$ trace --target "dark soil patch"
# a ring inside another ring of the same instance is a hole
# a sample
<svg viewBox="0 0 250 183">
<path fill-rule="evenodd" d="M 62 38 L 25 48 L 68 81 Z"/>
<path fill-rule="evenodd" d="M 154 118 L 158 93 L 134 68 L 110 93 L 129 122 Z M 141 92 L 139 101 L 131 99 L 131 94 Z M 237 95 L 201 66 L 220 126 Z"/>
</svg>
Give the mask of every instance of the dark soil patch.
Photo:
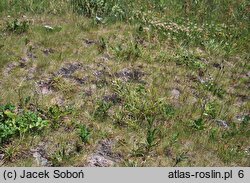
<svg viewBox="0 0 250 183">
<path fill-rule="evenodd" d="M 55 52 L 55 50 L 51 48 L 47 48 L 49 49 L 45 49 L 41 51 L 45 54 L 44 55 L 48 56 L 53 53 Z"/>
<path fill-rule="evenodd" d="M 13 70 L 19 66 L 19 63 L 17 62 L 12 62 L 8 64 L 7 65 L 3 72 L 4 76 L 8 76 Z"/>
<path fill-rule="evenodd" d="M 72 76 L 76 71 L 84 69 L 83 68 L 83 67 L 81 63 L 75 62 L 77 63 L 72 63 L 68 64 L 60 69 L 60 70 L 53 75 L 58 76 L 62 76 L 62 77 L 74 80 L 76 83 L 81 84 L 85 84 L 87 82 L 88 78 L 89 77 L 78 78 L 80 77 Z"/>
<path fill-rule="evenodd" d="M 36 67 L 31 67 L 29 70 L 29 71 L 26 78 L 28 79 L 26 80 L 30 80 L 34 78 L 34 75 L 37 69 Z"/>
<path fill-rule="evenodd" d="M 4 75 L 7 76 L 15 69 L 18 68 L 25 68 L 23 69 L 28 70 L 28 64 L 30 63 L 29 58 L 21 58 L 19 61 L 15 62 L 11 62 L 8 64 L 7 65 L 3 72 Z"/>
<path fill-rule="evenodd" d="M 84 43 L 89 46 L 92 45 L 96 44 L 97 42 L 98 41 L 88 39 L 84 39 Z"/>
<path fill-rule="evenodd" d="M 223 68 L 223 65 L 219 63 L 213 63 L 212 66 L 216 68 L 221 69 Z"/>
<path fill-rule="evenodd" d="M 91 89 L 88 89 L 84 91 L 85 96 L 89 96 L 87 97 L 92 96 L 93 92 Z"/>
<path fill-rule="evenodd" d="M 134 68 L 130 69 L 126 68 L 124 69 L 119 72 L 115 73 L 115 76 L 122 79 L 123 80 L 127 82 L 130 81 L 141 81 L 141 79 L 145 74 L 145 73 L 138 69 L 132 69 Z"/>
<path fill-rule="evenodd" d="M 40 143 L 36 149 L 31 149 L 31 152 L 36 161 L 36 162 L 38 166 L 42 166 L 47 167 L 52 166 L 52 164 L 53 163 L 49 162 L 48 157 L 45 151 L 45 146 L 44 148 L 45 144 L 44 143 Z"/>
<path fill-rule="evenodd" d="M 114 144 L 114 142 L 110 140 L 106 139 L 99 142 L 96 152 L 89 157 L 88 160 L 88 165 L 86 166 L 95 167 L 108 167 L 113 166 L 120 161 L 121 161 L 122 157 L 121 154 L 117 153 L 115 153 L 112 151 L 112 147 Z"/>
<path fill-rule="evenodd" d="M 28 59 L 24 58 L 20 58 L 22 59 L 19 61 L 19 67 L 24 68 L 27 66 Z"/>
<path fill-rule="evenodd" d="M 64 77 L 69 77 L 76 71 L 82 68 L 82 64 L 78 63 L 72 63 L 68 64 L 60 69 L 57 73 L 54 74 L 57 76 L 59 76 L 60 75 Z"/>
<path fill-rule="evenodd" d="M 28 53 L 27 51 L 27 56 L 29 59 L 33 59 L 33 60 L 37 58 L 37 57 L 34 53 L 29 51 Z"/>
<path fill-rule="evenodd" d="M 40 81 L 37 83 L 39 90 L 40 93 L 45 94 L 49 94 L 54 90 L 53 85 L 53 81 L 50 79 L 46 80 L 48 81 Z"/>
<path fill-rule="evenodd" d="M 103 96 L 103 100 L 106 102 L 110 102 L 114 103 L 114 104 L 122 102 L 121 101 L 121 97 L 120 99 L 118 95 L 114 93 L 115 94 L 111 94 Z"/>
<path fill-rule="evenodd" d="M 84 84 L 88 81 L 88 77 L 80 78 L 76 77 L 72 77 L 72 79 L 73 79 L 79 84 Z"/>
</svg>

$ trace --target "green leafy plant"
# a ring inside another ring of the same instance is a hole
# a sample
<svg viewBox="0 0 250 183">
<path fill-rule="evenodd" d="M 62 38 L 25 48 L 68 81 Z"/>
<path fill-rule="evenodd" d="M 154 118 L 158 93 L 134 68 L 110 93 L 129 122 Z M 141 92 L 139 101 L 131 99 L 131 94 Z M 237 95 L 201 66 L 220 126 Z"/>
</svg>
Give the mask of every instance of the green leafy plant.
<svg viewBox="0 0 250 183">
<path fill-rule="evenodd" d="M 240 132 L 239 128 L 238 128 L 236 123 L 230 123 L 229 128 L 230 126 L 229 130 L 223 132 L 221 136 L 223 139 L 231 139 L 236 136 L 240 134 Z"/>
<path fill-rule="evenodd" d="M 130 42 L 125 45 L 123 45 L 119 44 L 113 47 L 112 48 L 113 51 L 116 56 L 124 61 L 133 60 L 135 60 L 141 56 L 141 50 L 138 44 L 132 41 Z"/>
<path fill-rule="evenodd" d="M 188 159 L 187 152 L 182 152 L 182 153 L 176 156 L 175 161 L 174 168 L 176 166 L 183 161 L 187 159 Z"/>
<path fill-rule="evenodd" d="M 21 113 L 19 113 L 15 110 L 15 106 L 13 105 L 8 104 L 6 105 L 0 106 L 0 143 L 2 143 L 6 141 L 13 136 L 18 134 L 20 135 L 28 132 L 32 132 L 39 131 L 46 127 L 49 123 L 48 121 L 41 118 L 38 113 L 30 111 L 25 111 Z"/>
<path fill-rule="evenodd" d="M 205 107 L 204 111 L 204 115 L 207 116 L 211 117 L 213 120 L 218 114 L 218 110 L 219 112 L 218 105 L 214 102 L 210 102 L 206 104 Z"/>
<path fill-rule="evenodd" d="M 175 132 L 172 136 L 171 142 L 172 144 L 177 142 L 180 134 L 178 131 L 176 134 Z"/>
<path fill-rule="evenodd" d="M 78 133 L 82 141 L 82 142 L 87 143 L 89 143 L 89 141 L 91 133 L 90 131 L 85 125 L 81 124 L 78 129 L 79 130 Z"/>
<path fill-rule="evenodd" d="M 191 127 L 195 129 L 196 130 L 201 130 L 205 129 L 205 123 L 203 119 L 201 118 L 191 121 Z"/>
<path fill-rule="evenodd" d="M 83 14 L 88 17 L 99 16 L 105 15 L 107 7 L 105 6 L 106 4 L 107 3 L 103 0 L 72 0 L 71 2 L 73 6 L 74 11 L 78 13 Z"/>
<path fill-rule="evenodd" d="M 110 18 L 113 20 L 123 20 L 126 18 L 127 18 L 125 10 L 126 10 L 128 2 L 123 2 L 119 0 L 113 0 L 109 1 L 101 0 L 71 0 L 71 3 L 73 7 L 74 12 L 76 12 L 80 14 L 82 14 L 88 17 L 94 18 L 94 17 L 99 21 L 104 18 Z"/>
<path fill-rule="evenodd" d="M 225 93 L 224 89 L 223 89 L 213 81 L 207 81 L 203 83 L 202 82 L 202 87 L 206 90 L 212 92 L 214 96 L 215 95 L 219 97 L 219 98 L 223 98 L 223 97 Z"/>
<path fill-rule="evenodd" d="M 96 108 L 93 114 L 94 118 L 96 119 L 103 120 L 107 118 L 108 116 L 108 111 L 112 105 L 110 102 L 106 102 L 102 100 L 100 100 L 97 104 Z"/>
<path fill-rule="evenodd" d="M 189 51 L 183 50 L 182 50 L 175 56 L 175 60 L 176 64 L 183 65 L 184 65 L 190 68 L 191 69 L 203 69 L 207 66 L 206 65 L 202 60 L 203 59 L 199 58 L 201 57 L 194 54 Z"/>
<path fill-rule="evenodd" d="M 210 130 L 209 139 L 211 142 L 215 142 L 217 140 L 218 136 L 218 128 L 213 128 Z"/>
<path fill-rule="evenodd" d="M 245 115 L 243 118 L 241 125 L 243 129 L 244 128 L 248 125 L 249 125 L 250 117 L 249 115 Z"/>
<path fill-rule="evenodd" d="M 12 21 L 8 21 L 6 27 L 6 31 L 15 33 L 20 34 L 28 31 L 29 27 L 29 22 L 24 20 L 25 21 L 20 21 L 17 19 L 16 19 Z"/>
<path fill-rule="evenodd" d="M 156 146 L 159 143 L 155 141 L 157 140 L 157 137 L 156 136 L 158 131 L 157 128 L 156 129 L 153 125 L 155 118 L 152 116 L 146 118 L 148 123 L 148 127 L 146 141 L 146 149 L 148 153 L 150 151 L 152 147 Z"/>
<path fill-rule="evenodd" d="M 102 37 L 101 37 L 98 43 L 98 49 L 100 53 L 103 53 L 104 51 L 107 47 L 107 41 Z"/>
<path fill-rule="evenodd" d="M 52 127 L 55 128 L 56 128 L 60 125 L 61 119 L 72 112 L 72 110 L 70 108 L 68 109 L 60 107 L 57 105 L 53 105 L 52 107 L 51 105 L 46 113 L 46 116 L 50 119 Z"/>
<path fill-rule="evenodd" d="M 164 117 L 169 118 L 167 117 L 172 117 L 175 113 L 175 108 L 171 105 L 167 104 L 163 104 L 161 108 L 162 112 L 164 116 Z"/>
<path fill-rule="evenodd" d="M 16 119 L 16 125 L 17 129 L 21 134 L 23 133 L 35 131 L 38 131 L 42 129 L 47 126 L 49 124 L 47 120 L 43 120 L 42 118 L 37 115 L 39 114 L 29 111 L 21 115 L 18 115 Z"/>
<path fill-rule="evenodd" d="M 4 142 L 16 133 L 17 129 L 14 119 L 16 116 L 14 112 L 15 108 L 15 106 L 10 104 L 5 104 L 7 105 L 0 106 L 0 144 Z"/>
</svg>

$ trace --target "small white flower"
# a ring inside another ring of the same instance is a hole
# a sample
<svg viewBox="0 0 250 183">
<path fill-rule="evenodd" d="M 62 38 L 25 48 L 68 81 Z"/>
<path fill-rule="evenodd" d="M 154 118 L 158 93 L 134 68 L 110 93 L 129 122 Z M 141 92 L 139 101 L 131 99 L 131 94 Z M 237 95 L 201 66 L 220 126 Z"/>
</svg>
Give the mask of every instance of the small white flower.
<svg viewBox="0 0 250 183">
<path fill-rule="evenodd" d="M 101 21 L 102 21 L 102 18 L 97 16 L 96 15 L 96 20 Z"/>
<path fill-rule="evenodd" d="M 52 27 L 48 25 L 43 26 L 47 29 L 52 30 L 53 30 L 53 27 Z"/>
</svg>

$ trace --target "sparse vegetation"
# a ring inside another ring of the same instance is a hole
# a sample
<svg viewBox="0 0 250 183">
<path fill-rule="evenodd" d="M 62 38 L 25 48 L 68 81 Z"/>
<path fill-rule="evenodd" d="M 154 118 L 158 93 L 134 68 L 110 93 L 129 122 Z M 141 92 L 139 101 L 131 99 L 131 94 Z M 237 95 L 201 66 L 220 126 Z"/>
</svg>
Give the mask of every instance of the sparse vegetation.
<svg viewBox="0 0 250 183">
<path fill-rule="evenodd" d="M 0 162 L 0 166 L 250 166 L 250 117 L 249 92 L 250 66 L 249 62 L 250 18 L 250 4 L 247 0 L 233 1 L 216 0 L 212 1 L 175 1 L 167 0 L 163 1 L 87 0 L 11 0 L 0 0 Z"/>
</svg>

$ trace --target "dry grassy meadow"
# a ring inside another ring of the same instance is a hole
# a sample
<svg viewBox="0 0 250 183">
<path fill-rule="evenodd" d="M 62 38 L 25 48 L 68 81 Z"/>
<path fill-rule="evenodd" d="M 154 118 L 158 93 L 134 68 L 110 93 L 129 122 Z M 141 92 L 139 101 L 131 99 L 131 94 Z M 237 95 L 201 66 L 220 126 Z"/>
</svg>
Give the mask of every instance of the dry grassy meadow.
<svg viewBox="0 0 250 183">
<path fill-rule="evenodd" d="M 197 166 L 250 166 L 250 56 L 250 4 L 248 0 L 206 0 L 202 1 L 192 0 L 151 0 L 147 1 L 119 0 L 0 0 L 0 7 L 0 166 L 92 166 L 97 167 L 120 166 L 134 167 Z"/>
</svg>

